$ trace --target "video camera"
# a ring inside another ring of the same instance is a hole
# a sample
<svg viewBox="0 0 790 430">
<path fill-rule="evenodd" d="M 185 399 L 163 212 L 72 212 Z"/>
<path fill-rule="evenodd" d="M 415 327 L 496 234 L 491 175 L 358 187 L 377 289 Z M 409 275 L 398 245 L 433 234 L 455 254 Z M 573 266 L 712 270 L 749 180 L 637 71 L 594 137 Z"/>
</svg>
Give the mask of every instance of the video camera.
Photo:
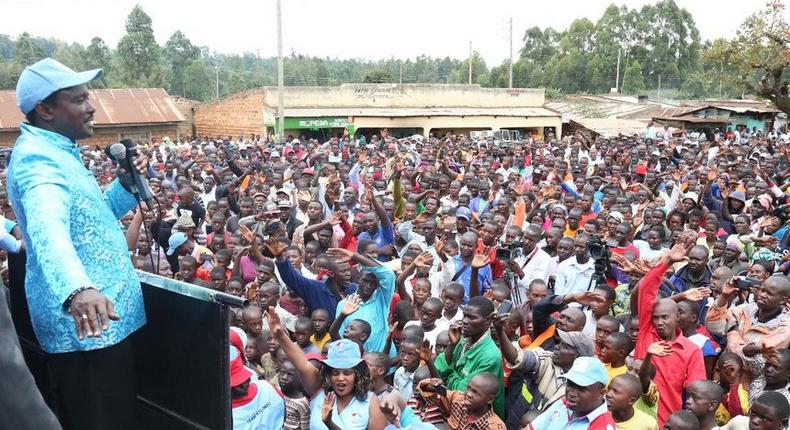
<svg viewBox="0 0 790 430">
<path fill-rule="evenodd" d="M 514 241 L 514 242 L 503 244 L 499 247 L 496 248 L 496 259 L 500 261 L 506 262 L 510 260 L 514 260 L 522 255 L 522 251 L 524 244 L 520 241 Z"/>
<path fill-rule="evenodd" d="M 602 284 L 606 284 L 606 277 L 610 270 L 610 259 L 611 255 L 610 246 L 599 235 L 592 235 L 587 244 L 586 249 L 587 254 L 594 262 L 594 267 L 595 271 L 591 279 L 591 287 Z"/>
</svg>

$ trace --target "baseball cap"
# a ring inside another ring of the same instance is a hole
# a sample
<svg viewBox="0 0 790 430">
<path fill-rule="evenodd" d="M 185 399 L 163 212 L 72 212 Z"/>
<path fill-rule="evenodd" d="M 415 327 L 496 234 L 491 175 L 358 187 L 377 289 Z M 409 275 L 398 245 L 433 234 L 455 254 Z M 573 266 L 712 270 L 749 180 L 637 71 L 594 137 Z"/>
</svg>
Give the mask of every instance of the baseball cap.
<svg viewBox="0 0 790 430">
<path fill-rule="evenodd" d="M 594 356 L 595 352 L 594 346 L 590 337 L 582 332 L 578 331 L 567 332 L 562 330 L 557 330 L 558 336 L 560 337 L 561 341 L 575 348 L 581 357 L 590 357 Z"/>
<path fill-rule="evenodd" d="M 279 213 L 278 205 L 276 203 L 272 202 L 267 202 L 264 207 L 264 208 L 263 212 L 267 214 L 275 214 Z"/>
<path fill-rule="evenodd" d="M 577 385 L 587 387 L 597 382 L 606 385 L 608 382 L 608 376 L 605 366 L 596 357 L 579 357 L 574 360 L 571 370 L 559 376 Z"/>
<path fill-rule="evenodd" d="M 332 368 L 337 369 L 350 369 L 362 362 L 362 359 L 359 346 L 351 340 L 347 339 L 340 339 L 340 340 L 330 343 L 327 354 L 327 358 L 323 359 L 323 363 Z"/>
<path fill-rule="evenodd" d="M 233 387 L 240 385 L 252 377 L 252 372 L 244 366 L 241 354 L 235 346 L 230 346 L 230 386 Z"/>
<path fill-rule="evenodd" d="M 746 198 L 744 193 L 743 192 L 738 190 L 731 193 L 729 197 L 730 197 L 730 199 L 738 200 L 745 203 L 746 202 Z"/>
<path fill-rule="evenodd" d="M 103 76 L 103 69 L 97 69 L 81 72 L 76 72 L 63 64 L 51 58 L 45 58 L 25 68 L 18 79 L 16 90 L 17 105 L 24 114 L 31 112 L 37 104 L 59 90 L 85 84 Z"/>
<path fill-rule="evenodd" d="M 618 211 L 613 211 L 609 213 L 608 217 L 611 218 L 615 219 L 618 223 L 622 223 L 625 219 L 622 213 Z"/>
<path fill-rule="evenodd" d="M 462 206 L 457 208 L 456 213 L 456 218 L 464 218 L 468 221 L 471 220 L 472 216 L 472 211 L 468 207 Z"/>
<path fill-rule="evenodd" d="M 185 233 L 181 232 L 176 232 L 178 233 L 173 233 L 170 237 L 168 243 L 170 244 L 166 253 L 169 256 L 173 255 L 178 247 L 182 245 L 187 241 L 187 237 Z"/>
<path fill-rule="evenodd" d="M 281 209 L 290 209 L 291 207 L 291 202 L 288 200 L 283 200 L 277 203 L 277 207 Z"/>
<path fill-rule="evenodd" d="M 186 213 L 182 213 L 182 215 L 178 218 L 174 227 L 177 229 L 182 229 L 197 228 L 191 216 Z"/>
<path fill-rule="evenodd" d="M 695 203 L 699 200 L 699 196 L 697 193 L 693 192 L 689 192 L 684 194 L 682 200 L 690 199 L 694 201 Z"/>
<path fill-rule="evenodd" d="M 280 188 L 278 189 L 277 189 L 275 194 L 281 194 L 290 195 L 289 191 L 284 188 Z"/>
<path fill-rule="evenodd" d="M 273 158 L 277 158 L 275 157 L 279 158 L 280 157 L 280 153 L 276 150 L 271 152 L 271 157 Z"/>
</svg>

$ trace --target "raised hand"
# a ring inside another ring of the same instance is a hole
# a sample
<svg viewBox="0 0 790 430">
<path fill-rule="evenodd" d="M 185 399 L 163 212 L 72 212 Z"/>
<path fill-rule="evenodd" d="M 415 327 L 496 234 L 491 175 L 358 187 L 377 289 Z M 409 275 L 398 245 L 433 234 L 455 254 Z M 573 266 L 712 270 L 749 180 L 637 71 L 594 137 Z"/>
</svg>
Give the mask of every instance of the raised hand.
<svg viewBox="0 0 790 430">
<path fill-rule="evenodd" d="M 387 396 L 380 400 L 380 410 L 381 412 L 391 424 L 399 426 L 400 422 L 400 408 L 396 401 Z"/>
<path fill-rule="evenodd" d="M 490 263 L 490 256 L 486 253 L 476 253 L 473 258 L 471 263 L 471 267 L 477 269 L 484 267 Z"/>
<path fill-rule="evenodd" d="M 269 307 L 266 311 L 266 315 L 271 335 L 278 337 L 285 334 L 279 315 L 275 311 L 275 307 Z"/>
<path fill-rule="evenodd" d="M 265 245 L 271 254 L 276 258 L 280 257 L 287 249 L 287 245 L 284 244 L 274 238 L 270 238 L 270 239 L 266 241 Z"/>
<path fill-rule="evenodd" d="M 450 345 L 456 345 L 460 341 L 461 335 L 461 321 L 457 321 L 451 325 L 448 331 L 449 341 L 450 339 Z"/>
<path fill-rule="evenodd" d="M 332 419 L 333 408 L 335 401 L 336 396 L 334 391 L 330 391 L 326 396 L 323 404 L 321 408 L 321 415 L 322 421 L 326 424 L 330 423 Z"/>
<path fill-rule="evenodd" d="M 247 243 L 254 243 L 255 239 L 255 235 L 247 226 L 243 225 L 239 225 L 238 232 Z"/>
<path fill-rule="evenodd" d="M 649 345 L 647 352 L 648 354 L 659 357 L 664 357 L 669 355 L 673 353 L 670 343 L 666 341 L 658 341 L 660 342 L 655 342 Z"/>
<path fill-rule="evenodd" d="M 434 248 L 438 254 L 442 254 L 444 250 L 446 243 L 447 239 L 443 236 L 444 237 L 439 237 L 435 239 L 434 244 Z"/>
<path fill-rule="evenodd" d="M 330 256 L 335 257 L 339 263 L 346 263 L 350 262 L 353 258 L 355 252 L 342 248 L 331 248 L 327 250 L 326 254 Z"/>
<path fill-rule="evenodd" d="M 433 358 L 433 354 L 431 346 L 429 341 L 427 339 L 423 342 L 422 346 L 419 351 L 420 359 L 421 360 L 427 363 L 427 362 L 431 362 Z"/>
<path fill-rule="evenodd" d="M 358 310 L 362 302 L 362 300 L 358 294 L 353 294 L 347 297 L 343 307 L 341 310 L 341 314 L 345 316 L 349 316 Z"/>
<path fill-rule="evenodd" d="M 341 224 L 343 219 L 342 216 L 342 212 L 340 211 L 336 211 L 329 220 L 330 225 L 335 226 Z"/>
<path fill-rule="evenodd" d="M 586 306 L 601 305 L 605 303 L 605 298 L 600 294 L 596 293 L 592 291 L 587 291 L 582 293 L 574 295 L 574 301 L 578 303 Z"/>
<path fill-rule="evenodd" d="M 418 255 L 414 260 L 414 264 L 418 267 L 422 268 L 431 267 L 433 256 L 430 252 L 426 251 Z"/>
<path fill-rule="evenodd" d="M 706 287 L 702 287 L 698 288 L 692 288 L 687 290 L 682 293 L 684 300 L 699 301 L 710 296 L 711 294 L 711 289 Z"/>
</svg>

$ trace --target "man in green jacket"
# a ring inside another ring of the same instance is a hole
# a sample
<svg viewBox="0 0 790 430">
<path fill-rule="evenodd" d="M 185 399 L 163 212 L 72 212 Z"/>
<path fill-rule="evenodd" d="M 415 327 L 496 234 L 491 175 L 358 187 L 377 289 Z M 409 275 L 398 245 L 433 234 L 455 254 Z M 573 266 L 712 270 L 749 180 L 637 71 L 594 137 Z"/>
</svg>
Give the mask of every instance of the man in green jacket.
<svg viewBox="0 0 790 430">
<path fill-rule="evenodd" d="M 494 311 L 494 304 L 485 297 L 477 296 L 471 298 L 463 313 L 462 321 L 454 323 L 449 330 L 450 343 L 443 354 L 438 355 L 434 364 L 441 377 L 449 390 L 463 391 L 475 375 L 485 372 L 490 372 L 497 376 L 500 383 L 494 403 L 494 410 L 500 417 L 504 417 L 504 389 L 503 382 L 504 378 L 501 352 L 490 335 L 489 331 Z"/>
</svg>

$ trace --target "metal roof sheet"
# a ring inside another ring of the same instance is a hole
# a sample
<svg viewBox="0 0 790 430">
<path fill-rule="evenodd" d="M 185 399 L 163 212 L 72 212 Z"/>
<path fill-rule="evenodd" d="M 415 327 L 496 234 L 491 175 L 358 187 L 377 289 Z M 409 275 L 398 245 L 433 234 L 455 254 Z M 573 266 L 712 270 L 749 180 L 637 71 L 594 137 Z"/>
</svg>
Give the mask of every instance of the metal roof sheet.
<svg viewBox="0 0 790 430">
<path fill-rule="evenodd" d="M 181 122 L 185 120 L 173 101 L 164 89 L 158 88 L 143 88 L 141 89 L 101 89 L 91 90 L 91 102 L 96 110 L 95 117 L 95 123 L 97 127 L 129 124 L 141 124 Z M 25 120 L 16 103 L 15 91 L 0 91 L 0 129 L 17 129 L 19 124 Z"/>
<path fill-rule="evenodd" d="M 605 137 L 610 137 L 617 136 L 621 134 L 626 135 L 643 134 L 646 128 L 646 121 L 612 118 L 575 118 L 569 121 L 576 124 L 593 131 Z"/>
</svg>

